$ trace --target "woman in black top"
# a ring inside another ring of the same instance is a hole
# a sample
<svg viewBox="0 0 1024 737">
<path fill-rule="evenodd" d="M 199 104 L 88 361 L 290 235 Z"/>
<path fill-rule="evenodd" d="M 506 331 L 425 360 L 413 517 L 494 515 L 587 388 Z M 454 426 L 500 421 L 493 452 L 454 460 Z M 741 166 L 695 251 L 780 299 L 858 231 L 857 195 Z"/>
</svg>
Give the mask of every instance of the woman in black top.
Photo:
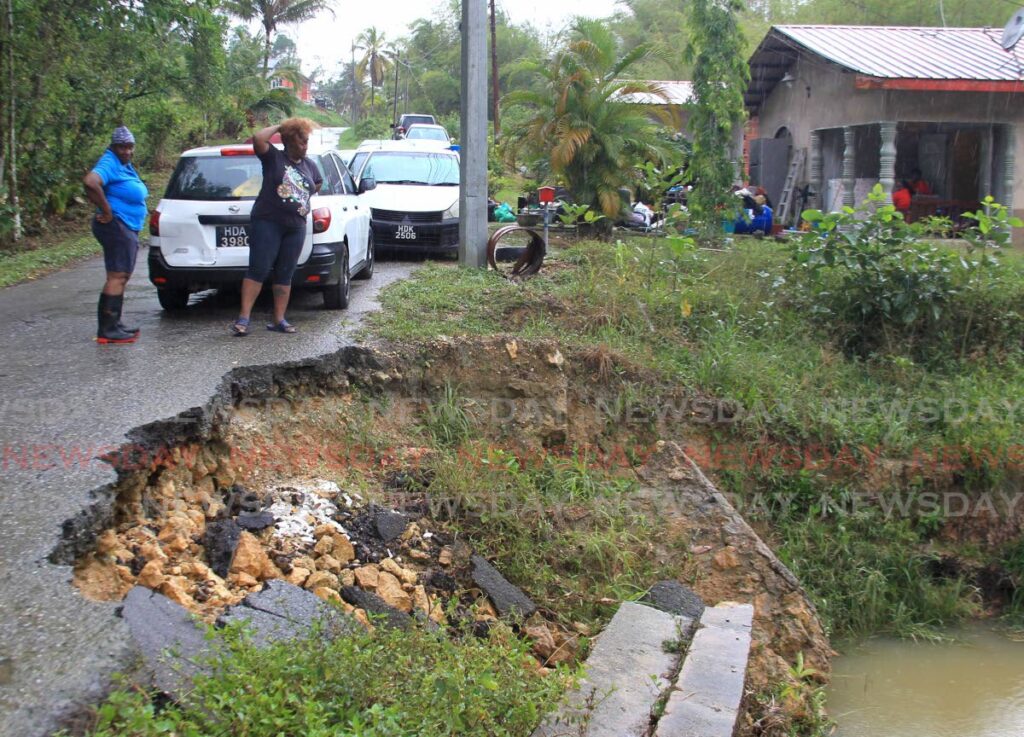
<svg viewBox="0 0 1024 737">
<path fill-rule="evenodd" d="M 312 121 L 302 118 L 291 118 L 278 125 L 264 128 L 253 136 L 254 150 L 262 165 L 263 173 L 262 186 L 251 213 L 249 266 L 242 284 L 240 314 L 231 328 L 233 334 L 240 337 L 248 335 L 251 309 L 262 288 L 263 283 L 273 271 L 274 277 L 272 284 L 274 307 L 273 322 L 267 325 L 268 330 L 284 333 L 293 333 L 297 330 L 284 318 L 290 296 L 292 278 L 305 240 L 311 197 L 322 185 L 322 178 L 315 164 L 306 157 L 309 135 L 313 127 Z M 284 146 L 284 152 L 270 144 L 271 137 L 279 132 Z"/>
</svg>

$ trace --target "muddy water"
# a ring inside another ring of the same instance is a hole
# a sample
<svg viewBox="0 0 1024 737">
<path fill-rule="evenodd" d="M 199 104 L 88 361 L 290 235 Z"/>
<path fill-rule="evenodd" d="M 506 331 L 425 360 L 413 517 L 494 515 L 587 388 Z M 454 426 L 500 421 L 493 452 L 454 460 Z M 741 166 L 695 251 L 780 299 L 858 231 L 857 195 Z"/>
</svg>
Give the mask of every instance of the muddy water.
<svg viewBox="0 0 1024 737">
<path fill-rule="evenodd" d="M 833 679 L 828 701 L 829 712 L 838 724 L 837 737 L 1021 737 L 1024 733 L 1024 645 L 982 625 L 952 633 L 958 641 L 938 644 L 886 639 L 874 639 L 846 650 L 845 654 L 833 660 Z"/>
</svg>

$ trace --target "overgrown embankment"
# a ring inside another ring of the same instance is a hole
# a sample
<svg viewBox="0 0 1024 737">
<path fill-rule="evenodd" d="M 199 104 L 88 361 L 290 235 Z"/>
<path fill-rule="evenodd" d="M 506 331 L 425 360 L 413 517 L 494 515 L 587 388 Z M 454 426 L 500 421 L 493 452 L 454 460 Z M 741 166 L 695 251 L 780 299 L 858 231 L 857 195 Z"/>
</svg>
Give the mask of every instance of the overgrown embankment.
<svg viewBox="0 0 1024 737">
<path fill-rule="evenodd" d="M 1012 617 L 1020 617 L 1021 460 L 1024 375 L 1021 353 L 1024 274 L 1018 253 L 1004 253 L 1001 265 L 974 267 L 979 256 L 960 246 L 933 246 L 901 231 L 878 247 L 866 273 L 852 274 L 890 315 L 852 311 L 844 294 L 829 290 L 851 275 L 831 272 L 813 280 L 801 264 L 823 241 L 809 241 L 803 252 L 768 240 L 739 240 L 725 251 L 698 250 L 663 239 L 633 238 L 612 244 L 580 243 L 554 254 L 539 277 L 514 285 L 486 273 L 432 266 L 384 294 L 385 309 L 373 319 L 376 332 L 393 340 L 432 335 L 508 335 L 558 339 L 565 348 L 587 354 L 595 376 L 626 375 L 642 367 L 651 380 L 623 379 L 620 422 L 628 422 L 628 407 L 641 403 L 692 414 L 691 454 L 733 499 L 811 591 L 834 637 L 890 631 L 917 636 L 996 606 Z M 673 404 L 663 391 L 673 384 L 719 400 L 711 405 Z M 657 420 L 640 416 L 631 420 L 635 429 L 656 430 Z M 888 221 L 872 225 L 888 238 L 894 226 Z"/>
</svg>

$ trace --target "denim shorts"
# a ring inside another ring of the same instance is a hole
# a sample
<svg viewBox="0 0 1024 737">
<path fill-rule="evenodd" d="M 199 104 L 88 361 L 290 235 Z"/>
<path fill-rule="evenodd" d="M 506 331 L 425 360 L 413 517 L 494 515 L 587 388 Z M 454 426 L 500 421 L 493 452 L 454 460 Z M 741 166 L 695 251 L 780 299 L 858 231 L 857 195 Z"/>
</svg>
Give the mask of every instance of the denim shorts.
<svg viewBox="0 0 1024 737">
<path fill-rule="evenodd" d="M 109 223 L 101 223 L 94 217 L 91 224 L 93 235 L 101 245 L 103 250 L 106 272 L 134 273 L 139 246 L 138 233 L 128 228 L 116 215 Z"/>
<path fill-rule="evenodd" d="M 305 241 L 306 227 L 287 227 L 270 220 L 260 219 L 253 219 L 250 224 L 250 239 L 249 262 L 246 278 L 262 283 L 266 281 L 272 270 L 274 274 L 273 285 L 290 285 Z"/>
</svg>

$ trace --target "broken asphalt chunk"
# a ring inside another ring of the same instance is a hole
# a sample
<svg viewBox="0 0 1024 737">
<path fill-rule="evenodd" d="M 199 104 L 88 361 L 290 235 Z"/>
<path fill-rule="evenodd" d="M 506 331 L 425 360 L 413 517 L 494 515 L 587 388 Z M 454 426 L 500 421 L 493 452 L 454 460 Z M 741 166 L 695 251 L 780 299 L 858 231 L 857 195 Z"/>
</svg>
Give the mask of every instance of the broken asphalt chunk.
<svg viewBox="0 0 1024 737">
<path fill-rule="evenodd" d="M 176 698 L 180 698 L 188 692 L 196 675 L 207 672 L 204 662 L 211 654 L 210 644 L 189 611 L 162 595 L 142 586 L 136 586 L 127 593 L 119 613 L 126 622 L 158 689 Z"/>
<path fill-rule="evenodd" d="M 686 617 L 695 620 L 699 619 L 704 610 L 705 605 L 701 597 L 691 589 L 677 581 L 669 580 L 656 582 L 639 601 L 662 611 Z"/>
<path fill-rule="evenodd" d="M 473 565 L 472 578 L 475 584 L 486 593 L 501 616 L 513 615 L 523 617 L 529 617 L 536 609 L 536 605 L 519 589 L 510 583 L 492 565 L 479 555 L 474 555 L 471 560 Z"/>
<path fill-rule="evenodd" d="M 240 537 L 242 529 L 233 519 L 225 519 L 212 522 L 207 525 L 204 541 L 204 546 L 210 567 L 220 578 L 227 578 Z"/>
<path fill-rule="evenodd" d="M 353 624 L 343 613 L 309 591 L 280 580 L 271 580 L 261 591 L 249 595 L 238 605 L 231 607 L 217 619 L 220 626 L 242 621 L 248 628 L 254 644 L 261 647 L 280 641 L 307 638 L 319 627 L 322 634 L 330 639 L 350 632 Z"/>
<path fill-rule="evenodd" d="M 264 511 L 257 513 L 247 513 L 239 514 L 235 520 L 236 524 L 242 529 L 254 532 L 262 530 L 275 525 L 275 518 L 270 512 Z"/>
<path fill-rule="evenodd" d="M 343 586 L 340 591 L 341 598 L 348 603 L 358 608 L 362 608 L 369 615 L 380 615 L 384 617 L 383 623 L 385 626 L 403 629 L 409 628 L 412 624 L 412 619 L 405 613 L 389 605 L 380 597 L 373 593 L 354 586 Z"/>
<path fill-rule="evenodd" d="M 402 514 L 388 509 L 376 508 L 374 520 L 378 536 L 385 542 L 389 542 L 398 538 L 403 534 L 408 524 L 408 519 Z"/>
</svg>

